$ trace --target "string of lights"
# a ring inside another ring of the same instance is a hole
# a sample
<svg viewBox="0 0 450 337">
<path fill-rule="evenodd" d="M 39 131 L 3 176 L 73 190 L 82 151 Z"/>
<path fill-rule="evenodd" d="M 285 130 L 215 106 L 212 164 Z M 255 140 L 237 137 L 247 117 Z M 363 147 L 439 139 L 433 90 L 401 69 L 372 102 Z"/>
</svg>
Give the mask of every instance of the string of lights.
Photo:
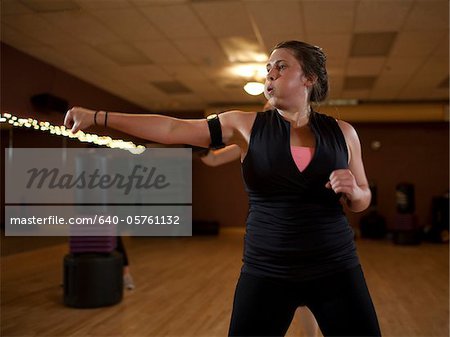
<svg viewBox="0 0 450 337">
<path fill-rule="evenodd" d="M 0 123 L 7 123 L 18 128 L 26 128 L 38 130 L 50 133 L 55 135 L 67 137 L 73 139 L 77 139 L 81 142 L 85 142 L 107 147 L 127 150 L 134 154 L 140 154 L 145 151 L 146 147 L 142 145 L 137 145 L 130 141 L 125 141 L 118 139 L 113 139 L 108 136 L 101 136 L 94 134 L 86 133 L 81 130 L 74 134 L 63 126 L 56 126 L 49 123 L 30 118 L 21 118 L 8 113 L 2 113 L 0 116 Z"/>
</svg>

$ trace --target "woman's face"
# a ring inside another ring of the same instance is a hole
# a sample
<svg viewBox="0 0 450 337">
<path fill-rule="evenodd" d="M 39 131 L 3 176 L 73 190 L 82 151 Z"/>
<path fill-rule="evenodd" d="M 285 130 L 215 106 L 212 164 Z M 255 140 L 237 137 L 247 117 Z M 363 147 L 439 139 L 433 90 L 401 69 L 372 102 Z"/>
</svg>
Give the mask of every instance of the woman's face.
<svg viewBox="0 0 450 337">
<path fill-rule="evenodd" d="M 312 84 L 310 80 L 308 80 L 304 74 L 301 66 L 290 50 L 285 48 L 281 48 L 273 51 L 267 63 L 267 74 L 265 82 L 265 89 L 264 93 L 270 104 L 276 108 L 283 110 L 295 109 L 308 102 L 308 90 Z"/>
</svg>

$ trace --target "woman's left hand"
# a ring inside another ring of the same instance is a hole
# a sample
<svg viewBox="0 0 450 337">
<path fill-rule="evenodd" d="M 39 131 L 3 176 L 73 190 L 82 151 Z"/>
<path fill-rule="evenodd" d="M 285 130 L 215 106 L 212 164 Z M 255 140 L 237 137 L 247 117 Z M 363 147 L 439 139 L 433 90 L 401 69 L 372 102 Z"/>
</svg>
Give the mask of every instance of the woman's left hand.
<svg viewBox="0 0 450 337">
<path fill-rule="evenodd" d="M 356 180 L 352 172 L 348 169 L 339 169 L 332 172 L 327 183 L 326 183 L 325 187 L 333 190 L 336 194 L 341 193 L 349 200 L 359 199 L 357 195 L 361 193 L 361 189 L 358 185 Z"/>
</svg>

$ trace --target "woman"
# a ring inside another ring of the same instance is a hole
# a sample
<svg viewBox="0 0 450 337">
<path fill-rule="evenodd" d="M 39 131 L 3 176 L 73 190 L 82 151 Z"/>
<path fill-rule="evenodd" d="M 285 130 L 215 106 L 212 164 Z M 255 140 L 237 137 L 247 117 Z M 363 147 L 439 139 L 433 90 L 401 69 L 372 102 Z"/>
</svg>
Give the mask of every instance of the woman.
<svg viewBox="0 0 450 337">
<path fill-rule="evenodd" d="M 229 336 L 281 336 L 286 333 L 297 307 L 305 305 L 313 312 L 324 336 L 379 336 L 380 332 L 377 319 L 356 252 L 352 231 L 343 212 L 341 202 L 356 213 L 368 207 L 371 197 L 362 160 L 359 139 L 352 126 L 312 110 L 311 103 L 324 100 L 328 92 L 328 79 L 325 64 L 326 57 L 320 48 L 298 41 L 287 41 L 276 45 L 268 59 L 265 89 L 266 98 L 275 109 L 265 112 L 244 112 L 235 110 L 219 114 L 223 141 L 225 145 L 236 144 L 240 147 L 243 177 L 249 197 L 249 208 L 245 239 L 243 266 L 236 289 L 229 332 Z M 66 114 L 65 125 L 75 132 L 97 123 L 129 133 L 135 136 L 166 144 L 188 144 L 207 148 L 211 140 L 207 120 L 186 120 L 157 115 L 130 115 L 118 113 L 98 112 L 82 108 L 73 108 Z M 297 152 L 304 155 L 299 158 L 292 156 Z"/>
</svg>

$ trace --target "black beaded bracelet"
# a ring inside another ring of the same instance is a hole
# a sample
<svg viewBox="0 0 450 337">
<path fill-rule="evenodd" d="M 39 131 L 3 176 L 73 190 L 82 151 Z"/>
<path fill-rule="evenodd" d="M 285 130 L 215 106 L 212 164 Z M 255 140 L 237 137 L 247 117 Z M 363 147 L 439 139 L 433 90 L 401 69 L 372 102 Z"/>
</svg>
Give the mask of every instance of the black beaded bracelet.
<svg viewBox="0 0 450 337">
<path fill-rule="evenodd" d="M 99 111 L 96 111 L 94 115 L 94 125 L 97 125 L 97 121 L 96 118 L 97 120 L 97 115 Z"/>
<path fill-rule="evenodd" d="M 107 127 L 107 121 L 108 113 L 109 112 L 105 111 L 105 115 L 104 126 Z"/>
</svg>

